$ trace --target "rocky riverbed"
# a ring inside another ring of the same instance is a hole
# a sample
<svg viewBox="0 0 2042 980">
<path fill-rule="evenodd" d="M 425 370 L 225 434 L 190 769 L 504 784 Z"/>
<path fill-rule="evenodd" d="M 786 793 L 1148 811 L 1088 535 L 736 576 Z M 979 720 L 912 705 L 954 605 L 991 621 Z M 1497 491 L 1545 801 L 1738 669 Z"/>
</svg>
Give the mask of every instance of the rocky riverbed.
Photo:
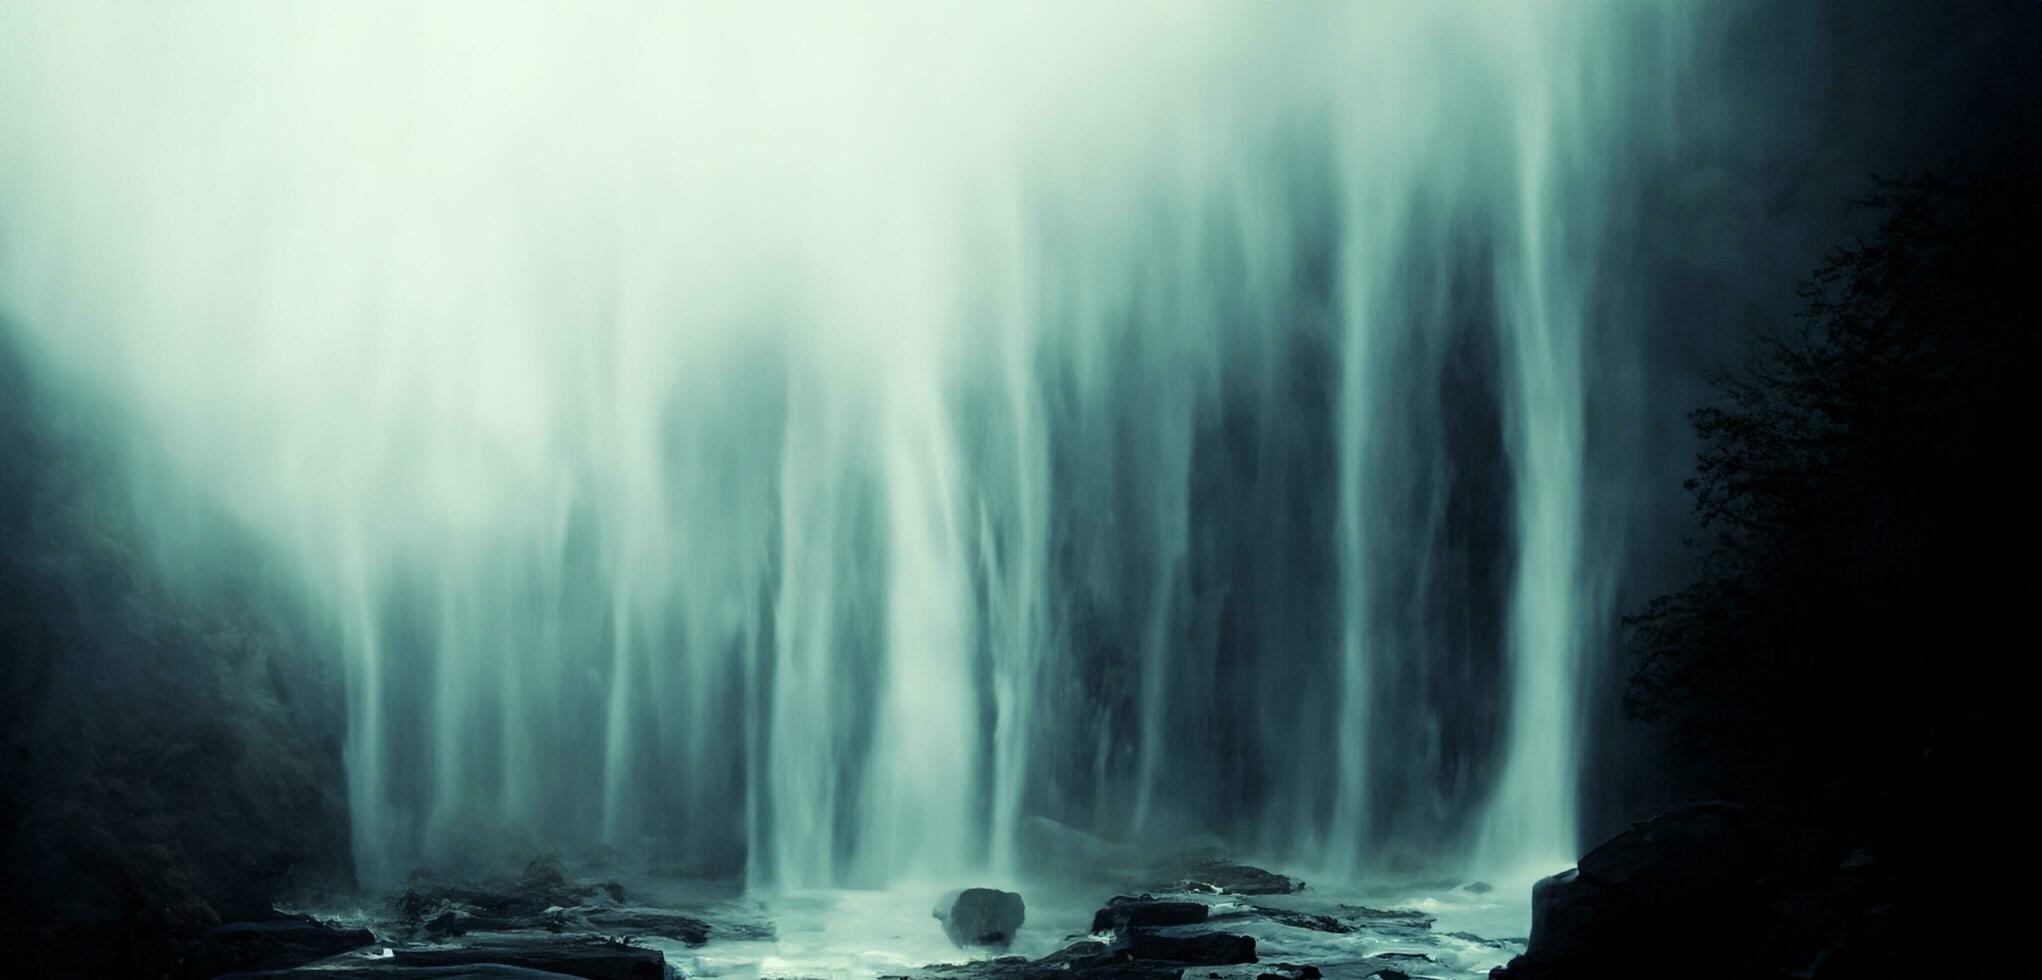
<svg viewBox="0 0 2042 980">
<path fill-rule="evenodd" d="M 183 963 L 185 975 L 318 980 L 475 977 L 630 979 L 692 976 L 745 978 L 898 977 L 922 980 L 1032 980 L 1053 978 L 1199 980 L 1311 980 L 1316 977 L 1476 978 L 1523 951 L 1524 941 L 1508 934 L 1527 911 L 1479 883 L 1446 881 L 1383 882 L 1366 889 L 1321 889 L 1295 877 L 1203 853 L 1143 867 L 1094 866 L 1094 879 L 1014 884 L 1026 916 L 1004 944 L 982 946 L 930 913 L 951 908 L 957 888 L 981 883 L 746 896 L 732 883 L 616 873 L 540 859 L 515 875 L 453 881 L 421 875 L 404 890 L 253 923 L 225 925 L 192 944 Z"/>
</svg>

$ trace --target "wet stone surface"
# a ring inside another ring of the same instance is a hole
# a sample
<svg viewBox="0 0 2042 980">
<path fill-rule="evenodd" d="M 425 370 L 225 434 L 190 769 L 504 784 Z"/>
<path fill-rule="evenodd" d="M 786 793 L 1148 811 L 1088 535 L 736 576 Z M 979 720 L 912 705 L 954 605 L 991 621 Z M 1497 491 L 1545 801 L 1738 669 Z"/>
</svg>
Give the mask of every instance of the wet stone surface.
<svg viewBox="0 0 2042 980">
<path fill-rule="evenodd" d="M 978 887 L 949 893 L 939 900 L 931 915 L 942 923 L 945 933 L 959 947 L 979 946 L 1004 948 L 1011 943 L 1026 918 L 1025 900 L 1018 893 Z"/>
<path fill-rule="evenodd" d="M 447 881 L 424 877 L 341 923 L 304 919 L 332 944 L 288 961 L 236 961 L 237 976 L 330 980 L 472 977 L 582 977 L 594 980 L 719 976 L 752 980 L 889 976 L 949 980 L 1334 980 L 1349 978 L 1471 980 L 1522 949 L 1522 943 L 1436 925 L 1431 909 L 1404 904 L 1415 893 L 1310 891 L 1296 878 L 1227 861 L 1201 861 L 1132 869 L 1120 885 L 1168 880 L 1171 886 L 1134 892 L 1065 883 L 1014 892 L 971 888 L 934 899 L 935 908 L 910 892 L 816 892 L 747 899 L 736 885 L 572 873 L 543 861 L 500 879 Z M 1474 898 L 1450 883 L 1423 892 L 1454 902 Z M 967 940 L 953 946 L 951 918 Z"/>
</svg>

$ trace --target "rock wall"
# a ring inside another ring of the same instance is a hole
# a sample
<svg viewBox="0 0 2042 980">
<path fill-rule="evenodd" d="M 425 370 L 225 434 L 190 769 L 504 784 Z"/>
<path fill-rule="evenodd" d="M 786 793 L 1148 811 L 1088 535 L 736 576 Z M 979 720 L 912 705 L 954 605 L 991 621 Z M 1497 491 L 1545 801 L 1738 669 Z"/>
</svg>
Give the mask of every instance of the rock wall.
<svg viewBox="0 0 2042 980">
<path fill-rule="evenodd" d="M 57 409 L 39 397 L 16 355 L 0 346 L 0 617 L 0 850 L 6 855 L 0 943 L 29 975 L 160 976 L 172 969 L 180 942 L 224 919 L 248 918 L 289 895 L 352 885 L 340 751 L 341 701 L 338 683 L 291 612 L 289 595 L 214 518 L 194 518 L 192 542 L 174 546 L 145 536 L 116 471 L 128 461 L 96 431 L 88 413 Z M 196 571 L 164 574 L 171 559 Z"/>
</svg>

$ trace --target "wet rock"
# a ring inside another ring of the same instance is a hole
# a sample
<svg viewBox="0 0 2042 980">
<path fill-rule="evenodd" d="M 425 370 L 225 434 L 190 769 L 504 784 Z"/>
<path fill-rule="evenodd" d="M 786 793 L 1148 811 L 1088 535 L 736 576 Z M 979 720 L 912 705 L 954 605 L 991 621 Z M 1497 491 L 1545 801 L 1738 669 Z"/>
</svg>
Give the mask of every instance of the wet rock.
<svg viewBox="0 0 2042 980">
<path fill-rule="evenodd" d="M 420 874 L 394 901 L 399 925 L 420 934 L 456 935 L 471 931 L 545 927 L 543 918 L 548 909 L 589 905 L 605 897 L 617 902 L 624 891 L 616 882 L 599 883 L 571 880 L 557 860 L 542 858 L 530 862 L 517 878 L 474 882 L 447 882 Z M 457 913 L 453 918 L 445 918 L 448 912 Z"/>
<path fill-rule="evenodd" d="M 567 917 L 605 935 L 636 936 L 655 936 L 679 941 L 690 946 L 701 946 L 708 942 L 713 930 L 711 924 L 697 917 L 670 910 L 640 907 L 584 908 L 567 911 Z"/>
<path fill-rule="evenodd" d="M 1825 949 L 1850 939 L 1851 924 L 1864 918 L 1842 881 L 1843 850 L 1763 812 L 1729 803 L 1704 803 L 1679 808 L 1637 824 L 1584 855 L 1577 867 L 1540 881 L 1533 889 L 1533 926 L 1525 953 L 1491 975 L 1512 980 L 1558 977 L 1614 977 L 1634 974 L 1638 963 L 1653 962 L 1658 976 L 1683 977 L 1763 975 L 1804 970 Z M 1683 950 L 1675 962 L 1665 960 L 1666 950 Z"/>
<path fill-rule="evenodd" d="M 909 976 L 916 980 L 1180 980 L 1184 966 L 1173 963 L 1135 960 L 1126 949 L 1116 949 L 1098 941 L 1080 941 L 1032 962 L 1021 956 L 1008 956 L 959 964 L 941 964 L 924 967 Z"/>
<path fill-rule="evenodd" d="M 1298 895 L 1254 897 L 1241 902 L 1229 902 L 1214 909 L 1215 918 L 1258 918 L 1290 928 L 1334 935 L 1368 932 L 1380 938 L 1409 938 L 1423 942 L 1433 924 L 1433 918 L 1426 913 L 1410 909 L 1387 909 L 1345 904 Z"/>
<path fill-rule="evenodd" d="M 1389 909 L 1364 906 L 1343 905 L 1340 912 L 1344 917 L 1374 928 L 1398 927 L 1429 930 L 1435 921 L 1433 916 L 1415 909 Z"/>
<path fill-rule="evenodd" d="M 1137 896 L 1117 896 L 1096 912 L 1090 930 L 1096 933 L 1132 928 L 1136 929 L 1193 924 L 1207 921 L 1210 908 L 1202 902 L 1175 900 L 1158 900 L 1147 894 Z"/>
<path fill-rule="evenodd" d="M 573 975 L 497 964 L 482 964 L 430 967 L 400 967 L 386 961 L 359 960 L 346 962 L 327 961 L 293 970 L 240 973 L 223 975 L 215 980 L 580 980 Z"/>
<path fill-rule="evenodd" d="M 1433 917 L 1417 910 L 1345 905 L 1339 905 L 1335 914 L 1340 921 L 1349 925 L 1354 932 L 1364 932 L 1385 940 L 1429 944 L 1433 942 L 1431 931 L 1434 924 Z"/>
<path fill-rule="evenodd" d="M 1258 974 L 1256 980 L 1320 980 L 1322 974 L 1318 967 L 1310 965 L 1273 964 L 1266 970 Z"/>
<path fill-rule="evenodd" d="M 752 909 L 729 903 L 713 903 L 676 909 L 638 905 L 588 906 L 551 910 L 547 914 L 559 918 L 570 930 L 629 936 L 657 936 L 680 941 L 691 946 L 700 946 L 712 940 L 771 940 L 778 937 L 774 923 Z"/>
<path fill-rule="evenodd" d="M 620 883 L 571 880 L 552 862 L 534 862 L 517 880 L 452 883 L 421 879 L 395 898 L 391 930 L 397 938 L 441 942 L 482 934 L 512 933 L 587 934 L 617 937 L 660 937 L 699 947 L 714 938 L 771 940 L 775 935 L 773 924 L 753 911 L 735 905 L 717 904 L 680 910 L 625 902 L 630 897 Z"/>
<path fill-rule="evenodd" d="M 1025 903 L 1019 894 L 988 888 L 969 888 L 943 896 L 931 914 L 942 922 L 946 935 L 958 946 L 1004 946 L 1009 944 L 1025 920 Z"/>
<path fill-rule="evenodd" d="M 1587 853 L 1576 868 L 1543 879 L 1533 887 L 1533 928 L 1525 955 L 1514 962 L 1512 976 L 1545 964 L 1584 967 L 1599 960 L 1611 964 L 1627 950 L 1637 951 L 1664 943 L 1670 949 L 1702 938 L 1701 927 L 1747 925 L 1729 920 L 1746 918 L 1766 863 L 1746 839 L 1743 808 L 1707 805 L 1676 810 L 1636 825 Z"/>
<path fill-rule="evenodd" d="M 1112 948 L 1096 941 L 1077 944 L 1033 962 L 1034 968 L 1060 971 L 1050 974 L 1050 978 L 1082 978 L 1086 980 L 1175 980 L 1182 975 L 1183 967 L 1179 964 L 1134 959 L 1127 950 Z"/>
<path fill-rule="evenodd" d="M 495 937 L 452 946 L 394 948 L 389 960 L 393 966 L 437 968 L 464 967 L 489 964 L 552 972 L 593 980 L 664 980 L 666 973 L 665 957 L 657 950 L 601 937 L 536 935 Z"/>
<path fill-rule="evenodd" d="M 1351 933 L 1355 930 L 1355 926 L 1332 915 L 1274 910 L 1265 910 L 1264 915 L 1271 920 L 1291 927 L 1326 933 L 1341 934 Z"/>
<path fill-rule="evenodd" d="M 1433 978 L 1413 971 L 1427 968 L 1433 963 L 1428 955 L 1419 953 L 1387 952 L 1369 958 L 1369 964 L 1375 968 L 1362 975 L 1380 980 L 1433 980 Z"/>
<path fill-rule="evenodd" d="M 878 980 L 934 980 L 939 977 L 948 980 L 1048 980 L 1056 972 L 1050 968 L 1038 966 L 1024 956 L 1003 956 L 960 963 L 926 965 L 909 974 L 883 975 Z"/>
<path fill-rule="evenodd" d="M 1450 938 L 1486 948 L 1499 949 L 1507 948 L 1513 944 L 1522 945 L 1524 941 L 1520 940 L 1514 941 L 1488 938 L 1473 933 L 1461 931 L 1443 933 L 1446 938 Z"/>
<path fill-rule="evenodd" d="M 1154 961 L 1124 960 L 1074 971 L 1072 976 L 1086 980 L 1181 980 L 1184 974 L 1183 966 Z"/>
<path fill-rule="evenodd" d="M 1302 881 L 1263 869 L 1225 861 L 1205 861 L 1188 868 L 1169 890 L 1184 891 L 1204 891 L 1240 895 L 1263 895 L 1288 894 L 1302 891 L 1305 886 Z"/>
<path fill-rule="evenodd" d="M 443 881 L 421 873 L 394 901 L 394 934 L 400 938 L 442 940 L 487 932 L 548 932 L 587 931 L 655 935 L 700 944 L 689 938 L 706 935 L 700 921 L 684 921 L 655 909 L 633 909 L 621 905 L 627 896 L 621 884 L 614 881 L 600 882 L 570 879 L 557 860 L 535 859 L 515 878 L 474 881 Z"/>
<path fill-rule="evenodd" d="M 557 933 L 565 930 L 567 924 L 554 909 L 531 915 L 508 914 L 502 915 L 478 915 L 459 907 L 443 906 L 439 912 L 417 926 L 412 935 L 436 941 L 461 937 L 474 932 L 544 931 Z"/>
<path fill-rule="evenodd" d="M 294 967 L 374 944 L 376 939 L 367 929 L 331 926 L 309 916 L 286 916 L 264 921 L 228 923 L 210 928 L 186 947 L 179 971 L 182 976 L 209 977 L 232 972 Z"/>
<path fill-rule="evenodd" d="M 1255 940 L 1250 936 L 1221 933 L 1203 933 L 1192 935 L 1167 935 L 1143 932 L 1134 932 L 1126 936 L 1124 949 L 1135 960 L 1154 960 L 1203 965 L 1224 965 L 1256 962 Z"/>
</svg>

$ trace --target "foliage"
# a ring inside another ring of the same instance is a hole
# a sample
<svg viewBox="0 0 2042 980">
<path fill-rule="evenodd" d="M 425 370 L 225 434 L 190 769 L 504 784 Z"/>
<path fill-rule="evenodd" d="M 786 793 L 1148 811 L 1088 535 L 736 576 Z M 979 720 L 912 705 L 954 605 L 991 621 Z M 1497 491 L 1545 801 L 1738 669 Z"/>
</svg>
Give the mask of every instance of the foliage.
<svg viewBox="0 0 2042 980">
<path fill-rule="evenodd" d="M 2031 508 L 2024 498 L 2033 437 L 2015 391 L 2032 362 L 2038 232 L 2042 222 L 2032 173 L 2005 173 L 1883 182 L 1863 207 L 1877 219 L 1872 235 L 1834 253 L 1801 288 L 1803 310 L 1794 328 L 1760 337 L 1749 363 L 1716 379 L 1721 401 L 1691 416 L 1701 447 L 1689 488 L 1702 536 L 1692 581 L 1630 618 L 1636 659 L 1625 702 L 1633 717 L 1668 722 L 1687 761 L 1706 770 L 1710 791 L 1746 797 L 1849 806 L 1938 777 L 1966 734 L 1954 709 L 1963 679 L 1991 677 L 2001 660 L 1999 631 L 2019 629 L 2020 581 L 2004 563 L 2023 556 Z"/>
</svg>

